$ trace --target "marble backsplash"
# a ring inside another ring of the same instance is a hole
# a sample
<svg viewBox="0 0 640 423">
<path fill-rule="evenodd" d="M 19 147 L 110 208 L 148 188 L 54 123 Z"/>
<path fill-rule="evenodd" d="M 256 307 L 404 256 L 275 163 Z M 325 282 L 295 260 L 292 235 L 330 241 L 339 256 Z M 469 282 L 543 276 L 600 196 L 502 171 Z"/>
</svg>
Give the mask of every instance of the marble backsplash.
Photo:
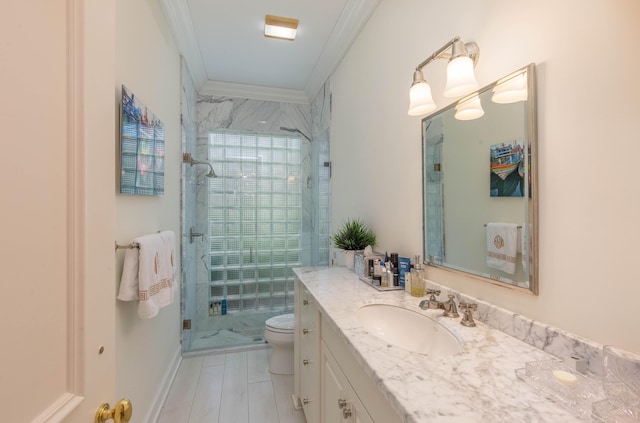
<svg viewBox="0 0 640 423">
<path fill-rule="evenodd" d="M 456 302 L 464 301 L 478 304 L 477 309 L 473 314 L 474 319 L 482 322 L 539 349 L 555 356 L 559 359 L 565 361 L 574 355 L 587 361 L 588 371 L 597 376 L 602 376 L 603 370 L 603 345 L 594 342 L 558 328 L 536 321 L 451 289 L 431 281 L 427 280 L 427 288 L 441 290 L 440 298 L 446 298 L 448 294 L 454 295 Z"/>
</svg>

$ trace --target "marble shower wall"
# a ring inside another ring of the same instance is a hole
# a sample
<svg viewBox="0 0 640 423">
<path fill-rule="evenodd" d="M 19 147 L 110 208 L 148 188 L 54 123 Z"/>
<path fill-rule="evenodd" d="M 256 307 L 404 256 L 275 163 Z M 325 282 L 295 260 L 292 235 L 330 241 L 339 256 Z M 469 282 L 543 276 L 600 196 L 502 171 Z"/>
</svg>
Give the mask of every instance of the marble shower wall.
<svg viewBox="0 0 640 423">
<path fill-rule="evenodd" d="M 311 188 L 312 194 L 311 198 L 312 220 L 313 231 L 312 229 L 311 247 L 312 265 L 329 265 L 329 256 L 330 242 L 329 233 L 330 167 L 325 167 L 325 163 L 330 163 L 330 152 L 329 148 L 331 115 L 331 101 L 330 82 L 327 81 L 317 95 L 311 105 L 311 114 L 312 124 L 311 128 L 312 140 L 311 154 L 312 168 Z"/>
<path fill-rule="evenodd" d="M 196 209 L 191 206 L 196 200 L 196 184 L 195 173 L 191 166 L 183 164 L 182 169 L 181 216 L 183 233 L 181 237 L 182 249 L 182 305 L 183 319 L 195 321 L 194 317 L 196 293 L 195 289 L 196 273 L 196 251 L 195 244 L 190 243 L 189 228 L 196 226 Z M 181 106 L 183 134 L 182 145 L 182 152 L 193 152 L 196 148 L 197 129 L 196 125 L 197 119 L 196 111 L 197 93 L 185 62 L 182 59 L 182 87 Z M 191 342 L 191 331 L 185 329 L 183 333 L 183 348 L 187 350 Z"/>
</svg>

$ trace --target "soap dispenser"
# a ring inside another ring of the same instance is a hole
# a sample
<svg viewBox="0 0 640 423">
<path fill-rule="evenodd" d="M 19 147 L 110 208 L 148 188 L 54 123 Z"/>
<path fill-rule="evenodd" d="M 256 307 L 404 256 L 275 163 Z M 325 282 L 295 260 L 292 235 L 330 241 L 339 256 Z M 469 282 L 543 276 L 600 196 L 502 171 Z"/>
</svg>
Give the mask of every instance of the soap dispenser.
<svg viewBox="0 0 640 423">
<path fill-rule="evenodd" d="M 417 297 L 423 297 L 425 294 L 425 277 L 424 270 L 422 266 L 422 261 L 420 255 L 416 255 L 413 269 L 411 271 L 411 295 Z"/>
</svg>

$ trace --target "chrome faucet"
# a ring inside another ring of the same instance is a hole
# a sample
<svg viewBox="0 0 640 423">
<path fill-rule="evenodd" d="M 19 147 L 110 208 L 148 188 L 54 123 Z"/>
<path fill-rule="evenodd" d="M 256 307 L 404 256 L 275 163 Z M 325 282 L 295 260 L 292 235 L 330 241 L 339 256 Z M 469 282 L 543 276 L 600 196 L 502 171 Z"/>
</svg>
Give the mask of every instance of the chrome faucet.
<svg viewBox="0 0 640 423">
<path fill-rule="evenodd" d="M 445 302 L 438 301 L 436 296 L 440 295 L 441 291 L 433 289 L 427 289 L 425 294 L 429 295 L 429 300 L 423 300 L 418 306 L 422 309 L 440 309 L 444 310 L 443 315 L 449 317 L 455 318 L 460 316 L 457 311 L 457 307 L 454 300 L 455 296 L 451 294 L 448 295 L 449 300 Z"/>
</svg>

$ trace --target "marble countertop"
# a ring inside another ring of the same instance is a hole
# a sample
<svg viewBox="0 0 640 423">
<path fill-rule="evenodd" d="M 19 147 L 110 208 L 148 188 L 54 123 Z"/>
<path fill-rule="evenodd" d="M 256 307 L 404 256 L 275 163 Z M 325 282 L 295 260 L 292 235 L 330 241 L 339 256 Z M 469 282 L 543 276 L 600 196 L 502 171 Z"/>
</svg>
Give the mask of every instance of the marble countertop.
<svg viewBox="0 0 640 423">
<path fill-rule="evenodd" d="M 360 281 L 355 273 L 345 268 L 295 268 L 295 273 L 314 297 L 324 315 L 337 329 L 346 345 L 368 375 L 404 422 L 555 422 L 577 422 L 582 420 L 554 402 L 541 396 L 536 390 L 516 377 L 515 370 L 524 367 L 526 362 L 549 360 L 555 357 L 481 322 L 470 328 L 460 325 L 460 318 L 442 317 L 442 310 L 422 310 L 417 306 L 421 300 L 402 291 L 379 291 Z M 450 356 L 434 357 L 405 350 L 391 345 L 367 332 L 358 321 L 354 312 L 361 306 L 375 303 L 395 305 L 432 317 L 464 340 L 463 351 Z"/>
</svg>

